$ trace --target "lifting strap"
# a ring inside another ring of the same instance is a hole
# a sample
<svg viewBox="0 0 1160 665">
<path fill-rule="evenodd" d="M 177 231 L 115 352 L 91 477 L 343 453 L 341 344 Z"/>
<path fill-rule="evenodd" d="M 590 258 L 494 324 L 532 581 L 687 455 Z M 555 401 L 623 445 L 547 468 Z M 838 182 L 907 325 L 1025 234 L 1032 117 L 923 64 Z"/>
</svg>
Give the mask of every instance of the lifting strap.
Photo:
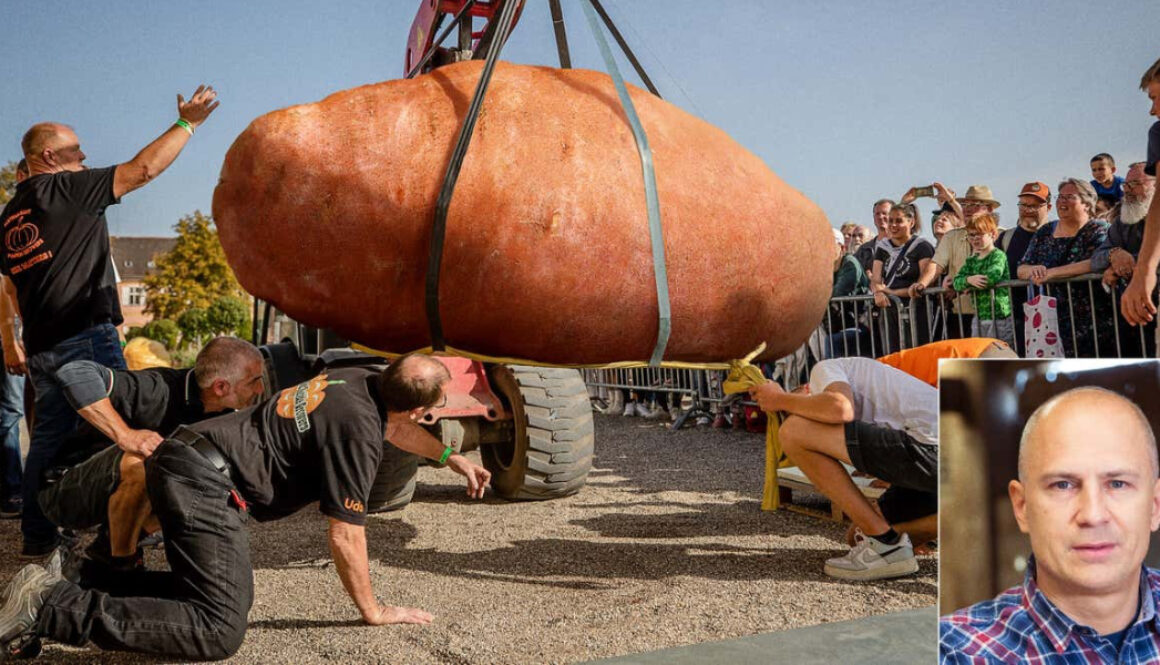
<svg viewBox="0 0 1160 665">
<path fill-rule="evenodd" d="M 636 143 L 641 162 L 645 188 L 658 306 L 658 327 L 657 340 L 649 362 L 650 366 L 661 366 L 671 331 L 671 312 L 658 198 L 652 156 L 645 133 L 608 44 L 597 22 L 594 7 L 610 29 L 649 89 L 657 95 L 654 87 L 597 0 L 581 0 L 582 6 L 613 81 Z M 445 173 L 437 204 L 432 229 L 425 286 L 425 304 L 432 349 L 437 352 L 447 350 L 439 305 L 439 287 L 449 207 L 464 159 L 469 146 L 488 86 L 501 50 L 510 34 L 513 22 L 522 0 L 507 0 L 500 12 L 492 46 L 488 51 L 482 72 Z M 567 48 L 560 16 L 557 34 L 563 66 Z"/>
<path fill-rule="evenodd" d="M 664 246 L 654 168 L 648 141 L 610 48 L 597 21 L 593 6 L 598 0 L 581 0 L 581 4 L 597 42 L 609 73 L 613 80 L 620 100 L 634 137 L 640 158 L 645 191 L 658 307 L 658 325 L 657 340 L 649 362 L 650 366 L 660 366 L 671 332 L 671 314 Z"/>
<path fill-rule="evenodd" d="M 435 218 L 432 229 L 425 293 L 425 303 L 432 346 L 437 352 L 446 348 L 439 308 L 439 285 L 446 230 L 447 215 L 457 179 L 476 124 L 487 88 L 500 52 L 510 33 L 514 17 L 523 0 L 507 0 L 502 8 L 492 47 L 489 51 L 478 83 L 445 174 L 442 187 L 437 201 Z"/>
</svg>

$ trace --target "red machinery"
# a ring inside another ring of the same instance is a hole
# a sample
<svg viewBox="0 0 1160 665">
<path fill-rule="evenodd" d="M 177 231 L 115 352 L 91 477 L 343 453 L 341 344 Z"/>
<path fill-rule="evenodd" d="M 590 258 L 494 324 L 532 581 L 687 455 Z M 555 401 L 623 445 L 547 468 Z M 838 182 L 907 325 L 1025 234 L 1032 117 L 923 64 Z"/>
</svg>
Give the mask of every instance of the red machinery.
<svg viewBox="0 0 1160 665">
<path fill-rule="evenodd" d="M 404 72 L 409 78 L 448 63 L 471 58 L 476 53 L 485 53 L 495 33 L 494 20 L 506 0 L 423 0 L 413 22 L 408 36 Z M 436 35 L 443 23 L 450 17 L 453 25 L 459 29 L 457 49 L 451 50 L 437 45 L 443 40 L 436 40 Z M 484 26 L 478 31 L 473 28 L 475 18 L 484 18 Z M 522 0 L 516 0 L 521 2 L 512 26 L 522 12 Z M 433 56 L 420 68 L 421 63 L 430 52 Z"/>
</svg>

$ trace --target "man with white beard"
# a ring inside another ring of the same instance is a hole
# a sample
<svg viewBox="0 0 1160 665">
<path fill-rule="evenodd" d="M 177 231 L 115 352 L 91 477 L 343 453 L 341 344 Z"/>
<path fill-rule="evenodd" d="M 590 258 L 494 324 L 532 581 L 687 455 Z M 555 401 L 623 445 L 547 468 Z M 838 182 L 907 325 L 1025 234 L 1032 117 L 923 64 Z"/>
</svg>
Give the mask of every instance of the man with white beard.
<svg viewBox="0 0 1160 665">
<path fill-rule="evenodd" d="M 1092 271 L 1103 272 L 1103 282 L 1106 287 L 1122 289 L 1132 276 L 1142 244 L 1145 230 L 1145 219 L 1153 197 L 1155 179 L 1145 173 L 1145 162 L 1137 162 L 1130 166 L 1123 186 L 1124 195 L 1104 242 L 1091 257 Z M 1143 337 L 1145 346 L 1142 356 L 1140 345 L 1141 333 L 1139 329 L 1128 325 L 1121 315 L 1120 328 L 1120 351 L 1122 357 L 1155 357 L 1155 337 L 1156 319 L 1144 326 Z"/>
</svg>

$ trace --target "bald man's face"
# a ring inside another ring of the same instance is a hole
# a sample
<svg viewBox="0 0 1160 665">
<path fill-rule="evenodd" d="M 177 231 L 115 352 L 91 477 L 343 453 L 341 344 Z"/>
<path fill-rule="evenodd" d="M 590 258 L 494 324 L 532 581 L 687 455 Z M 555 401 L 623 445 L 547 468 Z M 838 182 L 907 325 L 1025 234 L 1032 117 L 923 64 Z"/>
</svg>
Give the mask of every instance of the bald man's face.
<svg viewBox="0 0 1160 665">
<path fill-rule="evenodd" d="M 48 141 L 41 153 L 45 163 L 59 171 L 80 171 L 86 168 L 83 164 L 86 156 L 80 148 L 79 139 L 73 130 L 65 126 L 59 126 L 55 136 Z"/>
<path fill-rule="evenodd" d="M 1025 444 L 1021 481 L 1011 481 L 1009 491 L 1019 528 L 1029 535 L 1037 563 L 1037 582 L 1050 599 L 1058 600 L 1086 595 L 1120 592 L 1139 585 L 1140 567 L 1148 550 L 1150 533 L 1160 526 L 1160 491 L 1148 448 L 1151 442 L 1129 406 L 1114 396 L 1084 393 L 1073 399 L 1064 399 L 1043 415 Z"/>
</svg>

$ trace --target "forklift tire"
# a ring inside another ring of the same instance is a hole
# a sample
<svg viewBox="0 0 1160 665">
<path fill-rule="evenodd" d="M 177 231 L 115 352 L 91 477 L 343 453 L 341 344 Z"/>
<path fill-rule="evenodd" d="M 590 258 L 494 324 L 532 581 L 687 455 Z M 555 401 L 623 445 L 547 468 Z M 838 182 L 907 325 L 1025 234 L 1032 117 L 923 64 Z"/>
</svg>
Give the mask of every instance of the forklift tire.
<svg viewBox="0 0 1160 665">
<path fill-rule="evenodd" d="M 480 446 L 482 463 L 492 473 L 491 484 L 497 495 L 507 499 L 526 500 L 545 500 L 574 494 L 583 487 L 593 462 L 594 434 L 590 400 L 579 371 L 571 369 L 496 365 L 490 369 L 490 381 L 514 416 L 514 440 Z"/>
<path fill-rule="evenodd" d="M 384 452 L 368 501 L 368 513 L 388 512 L 402 509 L 411 502 L 416 488 L 416 475 L 420 457 L 404 451 L 388 443 L 384 443 Z"/>
</svg>

